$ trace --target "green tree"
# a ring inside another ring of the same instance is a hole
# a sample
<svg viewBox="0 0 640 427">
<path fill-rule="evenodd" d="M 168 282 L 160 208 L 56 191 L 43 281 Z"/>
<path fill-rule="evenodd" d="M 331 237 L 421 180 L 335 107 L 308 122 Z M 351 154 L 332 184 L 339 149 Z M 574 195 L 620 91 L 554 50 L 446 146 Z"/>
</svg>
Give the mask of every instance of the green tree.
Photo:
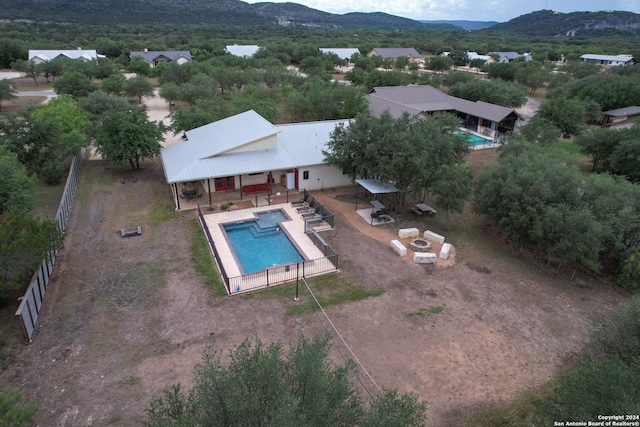
<svg viewBox="0 0 640 427">
<path fill-rule="evenodd" d="M 611 170 L 615 173 L 624 176 L 633 183 L 640 183 L 640 139 L 632 138 L 634 139 L 625 139 L 618 144 L 611 155 Z M 640 126 L 635 126 L 639 132 L 640 130 Z"/>
<path fill-rule="evenodd" d="M 151 67 L 149 63 L 140 57 L 133 57 L 129 62 L 126 69 L 130 72 L 144 77 L 149 76 L 151 71 Z"/>
<path fill-rule="evenodd" d="M 250 425 L 281 426 L 367 426 L 400 425 L 412 427 L 423 426 L 426 420 L 426 403 L 419 402 L 414 395 L 398 396 L 397 391 L 384 391 L 374 398 L 368 408 L 364 406 L 357 392 L 349 383 L 349 376 L 356 367 L 352 361 L 343 366 L 334 366 L 327 361 L 330 349 L 329 335 L 319 335 L 310 340 L 301 335 L 285 356 L 282 344 L 276 342 L 266 347 L 258 338 L 253 341 L 248 339 L 230 351 L 231 364 L 227 367 L 222 366 L 218 355 L 210 351 L 206 352 L 195 373 L 194 386 L 187 395 L 183 394 L 179 386 L 174 386 L 152 400 L 146 411 L 147 416 L 146 427 L 196 425 L 219 426 Z"/>
<path fill-rule="evenodd" d="M 16 96 L 15 85 L 12 81 L 8 79 L 3 79 L 5 80 L 0 80 L 0 112 L 1 110 L 1 102 L 5 100 L 9 101 L 10 100 L 15 99 Z"/>
<path fill-rule="evenodd" d="M 585 103 L 579 99 L 558 97 L 548 100 L 541 105 L 537 113 L 541 117 L 552 123 L 562 131 L 565 136 L 579 135 L 584 130 L 587 112 Z"/>
<path fill-rule="evenodd" d="M 117 96 L 111 95 L 101 90 L 97 90 L 78 100 L 78 107 L 89 113 L 91 116 L 92 121 L 96 121 L 104 112 L 112 110 L 121 110 L 128 111 L 131 107 L 127 100 Z"/>
<path fill-rule="evenodd" d="M 520 65 L 516 72 L 514 77 L 517 82 L 529 88 L 529 96 L 533 96 L 536 92 L 538 88 L 543 87 L 545 83 L 550 79 L 551 74 L 549 70 L 548 70 L 537 61 L 529 61 Z"/>
<path fill-rule="evenodd" d="M 485 59 L 477 58 L 476 58 L 469 61 L 469 67 L 472 68 L 476 68 L 476 72 L 478 73 L 481 68 L 484 68 L 486 61 Z"/>
<path fill-rule="evenodd" d="M 455 50 L 451 52 L 450 51 L 449 58 L 451 59 L 453 66 L 454 70 L 457 70 L 457 67 L 462 66 L 466 66 L 469 61 L 469 57 L 467 52 L 465 51 L 459 50 Z"/>
<path fill-rule="evenodd" d="M 25 74 L 25 76 L 29 77 L 33 79 L 35 85 L 38 86 L 37 82 L 37 78 L 42 74 L 42 67 L 32 61 L 26 61 L 22 59 L 17 59 L 16 61 L 11 63 L 11 68 L 15 70 Z"/>
<path fill-rule="evenodd" d="M 59 77 L 63 75 L 66 70 L 68 60 L 61 58 L 57 58 L 50 61 L 48 61 L 38 64 L 48 83 L 50 77 L 55 81 Z"/>
<path fill-rule="evenodd" d="M 126 81 L 126 78 L 121 74 L 112 74 L 101 81 L 100 89 L 106 93 L 118 96 L 124 92 L 123 88 Z"/>
<path fill-rule="evenodd" d="M 23 42 L 15 39 L 15 37 L 10 38 L 6 37 L 4 38 L 0 38 L 0 68 L 12 68 L 11 64 L 16 61 L 22 58 L 27 57 L 28 52 Z"/>
<path fill-rule="evenodd" d="M 510 238 L 522 244 L 536 241 L 536 237 L 532 235 L 533 226 L 544 214 L 549 205 L 565 204 L 571 207 L 580 206 L 579 192 L 580 178 L 577 170 L 560 162 L 557 153 L 547 148 L 539 147 L 526 142 L 520 142 L 516 139 L 509 139 L 503 149 L 503 153 L 495 165 L 487 166 L 476 180 L 474 208 L 477 212 L 484 214 L 496 222 L 502 231 Z"/>
<path fill-rule="evenodd" d="M 622 266 L 621 271 L 618 277 L 618 284 L 625 289 L 634 291 L 640 287 L 640 250 L 636 250 L 625 260 Z"/>
<path fill-rule="evenodd" d="M 554 124 L 543 118 L 536 115 L 525 125 L 520 127 L 519 130 L 520 134 L 528 141 L 542 145 L 550 145 L 558 141 L 561 136 L 561 131 Z"/>
<path fill-rule="evenodd" d="M 451 87 L 459 83 L 465 83 L 475 79 L 475 77 L 471 73 L 464 71 L 456 71 L 454 72 L 450 72 L 446 74 L 443 78 L 443 84 L 448 87 Z"/>
<path fill-rule="evenodd" d="M 433 56 L 426 62 L 425 67 L 430 70 L 431 70 L 437 73 L 442 73 L 449 70 L 452 66 L 452 62 L 450 58 L 441 56 Z"/>
<path fill-rule="evenodd" d="M 162 123 L 148 120 L 145 107 L 132 108 L 128 111 L 114 110 L 105 112 L 101 117 L 101 123 L 96 129 L 94 142 L 97 153 L 107 160 L 117 164 L 122 164 L 129 162 L 133 170 L 140 169 L 139 160 L 159 155 L 161 147 L 160 142 L 163 138 L 164 127 Z"/>
<path fill-rule="evenodd" d="M 142 104 L 142 96 L 152 97 L 154 93 L 154 87 L 145 77 L 141 76 L 137 76 L 126 80 L 123 82 L 122 87 L 123 90 L 126 95 L 132 97 L 138 97 L 138 105 Z"/>
<path fill-rule="evenodd" d="M 446 164 L 437 171 L 438 179 L 432 186 L 431 190 L 435 197 L 437 206 L 445 210 L 445 229 L 448 229 L 449 213 L 452 212 L 462 213 L 466 202 L 472 194 L 472 172 L 469 165 L 461 163 Z"/>
<path fill-rule="evenodd" d="M 7 120 L 0 122 L 0 138 L 7 148 L 15 154 L 19 162 L 23 164 L 27 169 L 36 174 L 41 173 L 44 163 L 55 155 L 56 151 L 55 147 L 59 140 L 60 134 L 57 123 L 53 119 L 46 117 L 37 120 L 32 114 L 32 110 L 22 110 L 24 111 L 9 115 Z"/>
<path fill-rule="evenodd" d="M 624 137 L 624 133 L 613 129 L 600 128 L 590 129 L 575 137 L 575 143 L 581 147 L 582 153 L 591 156 L 593 166 L 591 170 L 595 172 L 599 167 L 605 170 L 609 170 L 611 161 L 611 157 L 615 149 Z"/>
<path fill-rule="evenodd" d="M 198 99 L 193 106 L 187 109 L 175 109 L 169 114 L 172 118 L 170 128 L 176 136 L 180 132 L 187 131 L 210 123 L 228 117 L 232 115 L 228 104 L 219 97 L 212 99 Z"/>
<path fill-rule="evenodd" d="M 636 296 L 626 303 L 618 309 L 612 312 L 610 316 L 598 319 L 591 331 L 590 338 L 587 348 L 587 353 L 590 358 L 595 359 L 615 358 L 628 365 L 632 365 L 637 359 L 640 354 L 640 297 Z"/>
<path fill-rule="evenodd" d="M 34 418 L 38 410 L 37 406 L 29 404 L 25 404 L 21 402 L 22 398 L 22 393 L 8 388 L 5 388 L 0 391 L 0 421 L 2 421 L 2 425 L 8 427 L 23 427 L 32 426 L 34 422 Z"/>
<path fill-rule="evenodd" d="M 474 79 L 467 82 L 457 84 L 450 88 L 449 95 L 473 101 L 482 101 L 511 108 L 518 108 L 526 103 L 526 89 L 522 86 L 518 84 L 499 80 L 484 80 Z"/>
<path fill-rule="evenodd" d="M 66 94 L 75 99 L 87 96 L 90 92 L 97 90 L 97 86 L 93 84 L 87 76 L 77 71 L 71 71 L 64 74 L 55 80 L 52 85 L 57 94 Z"/>
<path fill-rule="evenodd" d="M 60 246 L 62 236 L 59 230 L 57 222 L 49 220 L 42 220 L 26 214 L 7 214 L 0 223 L 0 298 L 4 298 L 24 289 L 34 271 L 50 251 Z"/>
<path fill-rule="evenodd" d="M 514 82 L 518 66 L 514 63 L 505 63 L 495 62 L 487 65 L 487 76 L 491 79 L 498 79 L 502 80 L 506 82 Z"/>
<path fill-rule="evenodd" d="M 637 360 L 629 366 L 618 359 L 613 358 L 600 361 L 584 361 L 577 370 L 565 376 L 560 382 L 555 391 L 557 400 L 557 416 L 569 420 L 596 420 L 600 414 L 638 414 L 640 410 L 640 404 L 637 391 L 640 390 L 640 361 Z"/>
<path fill-rule="evenodd" d="M 0 146 L 0 177 L 0 215 L 9 212 L 25 213 L 32 207 L 33 202 L 35 178 L 29 177 L 25 169 L 16 158 L 17 157 L 2 146 Z"/>
</svg>

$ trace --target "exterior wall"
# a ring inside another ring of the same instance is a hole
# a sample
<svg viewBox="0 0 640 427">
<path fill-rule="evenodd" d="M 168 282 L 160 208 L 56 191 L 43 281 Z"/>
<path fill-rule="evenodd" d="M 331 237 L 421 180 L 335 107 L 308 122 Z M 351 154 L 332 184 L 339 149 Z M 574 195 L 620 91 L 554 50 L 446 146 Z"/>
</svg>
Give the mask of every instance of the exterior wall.
<svg viewBox="0 0 640 427">
<path fill-rule="evenodd" d="M 330 165 L 314 165 L 316 166 L 302 167 L 298 168 L 299 172 L 299 180 L 298 189 L 317 190 L 328 188 L 338 187 L 352 184 L 351 180 L 347 174 L 343 174 L 341 170 L 334 166 Z M 308 171 L 308 179 L 304 179 L 305 171 Z"/>
<path fill-rule="evenodd" d="M 177 64 L 181 65 L 185 63 L 189 62 L 189 60 L 185 58 L 181 57 L 180 59 L 179 57 L 176 61 Z"/>
<path fill-rule="evenodd" d="M 261 139 L 246 145 L 233 150 L 230 150 L 229 153 L 236 152 L 252 151 L 257 150 L 269 149 L 273 149 L 277 148 L 277 133 L 267 138 Z"/>
<path fill-rule="evenodd" d="M 241 175 L 242 185 L 248 185 L 266 183 L 268 179 L 269 172 L 263 172 L 263 173 L 247 175 L 249 174 Z M 239 180 L 236 176 L 236 188 L 239 188 Z M 274 179 L 277 177 L 274 173 Z"/>
</svg>

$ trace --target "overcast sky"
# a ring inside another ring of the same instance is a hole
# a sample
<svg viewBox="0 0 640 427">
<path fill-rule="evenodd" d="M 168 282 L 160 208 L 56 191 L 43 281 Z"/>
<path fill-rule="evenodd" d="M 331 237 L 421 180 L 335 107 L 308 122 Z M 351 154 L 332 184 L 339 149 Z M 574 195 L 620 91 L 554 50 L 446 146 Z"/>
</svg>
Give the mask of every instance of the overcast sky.
<svg viewBox="0 0 640 427">
<path fill-rule="evenodd" d="M 640 13 L 640 0 L 513 0 L 509 1 L 501 0 L 487 0 L 483 1 L 471 0 L 251 0 L 247 3 L 255 3 L 259 1 L 284 2 L 288 1 L 304 5 L 311 8 L 331 13 L 340 14 L 351 12 L 383 12 L 416 20 L 461 20 L 505 22 L 522 15 L 535 11 L 547 9 L 565 13 L 576 11 L 591 11 L 614 10 Z"/>
</svg>

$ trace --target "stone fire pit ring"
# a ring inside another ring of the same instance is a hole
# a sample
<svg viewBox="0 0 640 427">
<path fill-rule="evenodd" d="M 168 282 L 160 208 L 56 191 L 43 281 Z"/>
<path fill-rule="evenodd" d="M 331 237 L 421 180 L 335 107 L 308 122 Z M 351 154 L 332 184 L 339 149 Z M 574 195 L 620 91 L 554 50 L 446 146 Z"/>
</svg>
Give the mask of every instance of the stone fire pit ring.
<svg viewBox="0 0 640 427">
<path fill-rule="evenodd" d="M 421 238 L 417 238 L 412 240 L 409 242 L 409 247 L 415 252 L 429 252 L 431 247 L 431 243 L 425 239 Z"/>
</svg>

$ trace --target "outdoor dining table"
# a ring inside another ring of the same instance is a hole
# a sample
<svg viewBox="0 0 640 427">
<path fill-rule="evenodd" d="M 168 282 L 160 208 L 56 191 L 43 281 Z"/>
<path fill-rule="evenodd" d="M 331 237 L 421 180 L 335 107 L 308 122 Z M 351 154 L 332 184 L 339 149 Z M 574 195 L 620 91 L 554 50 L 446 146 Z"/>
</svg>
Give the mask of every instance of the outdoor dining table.
<svg viewBox="0 0 640 427">
<path fill-rule="evenodd" d="M 419 211 L 430 214 L 430 215 L 434 215 L 438 212 L 436 210 L 429 206 L 423 203 L 417 203 L 419 204 L 415 204 L 415 206 Z"/>
</svg>

